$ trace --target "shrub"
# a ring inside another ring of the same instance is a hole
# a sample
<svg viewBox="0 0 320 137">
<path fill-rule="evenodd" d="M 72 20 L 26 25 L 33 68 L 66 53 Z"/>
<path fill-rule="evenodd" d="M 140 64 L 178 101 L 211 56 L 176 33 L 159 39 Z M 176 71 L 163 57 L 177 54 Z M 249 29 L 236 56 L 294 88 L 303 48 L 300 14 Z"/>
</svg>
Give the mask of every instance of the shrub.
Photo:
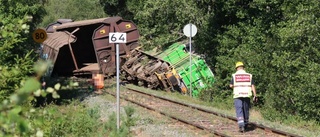
<svg viewBox="0 0 320 137">
<path fill-rule="evenodd" d="M 81 106 L 74 106 L 72 105 L 67 108 L 69 112 L 63 113 L 55 113 L 55 115 L 51 115 L 50 119 L 52 119 L 50 127 L 51 127 L 49 132 L 48 130 L 48 134 L 51 136 L 72 136 L 76 137 L 83 136 L 91 136 L 91 135 L 96 133 L 96 132 L 102 124 L 102 123 L 98 121 L 98 119 L 100 115 L 98 109 L 99 108 L 81 108 Z"/>
<path fill-rule="evenodd" d="M 104 125 L 107 134 L 111 137 L 125 137 L 129 136 L 130 127 L 135 125 L 136 120 L 133 116 L 135 110 L 131 107 L 125 107 L 126 118 L 122 116 L 122 120 L 118 131 L 117 128 L 117 122 L 116 115 L 115 113 L 111 113 L 113 114 L 109 116 L 109 118 L 108 122 Z"/>
</svg>

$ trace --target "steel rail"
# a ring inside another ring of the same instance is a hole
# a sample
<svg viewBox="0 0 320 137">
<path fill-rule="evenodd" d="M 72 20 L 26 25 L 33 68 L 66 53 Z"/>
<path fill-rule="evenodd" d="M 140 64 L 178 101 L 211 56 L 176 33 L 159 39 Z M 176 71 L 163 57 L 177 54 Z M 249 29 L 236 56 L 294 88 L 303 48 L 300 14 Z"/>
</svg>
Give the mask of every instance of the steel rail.
<svg viewBox="0 0 320 137">
<path fill-rule="evenodd" d="M 200 111 L 216 115 L 217 116 L 223 117 L 234 121 L 237 121 L 237 118 L 224 114 L 210 110 L 199 107 L 192 105 L 177 101 L 163 97 L 148 93 L 137 90 L 129 87 L 124 87 L 130 90 L 132 90 L 139 93 L 151 96 L 158 98 L 174 103 L 184 106 L 199 110 Z M 266 131 L 289 137 L 302 137 L 302 136 L 290 133 L 276 129 L 270 127 L 264 126 L 266 125 L 259 124 L 255 122 L 249 122 L 249 124 L 254 125 L 254 126 Z"/>
<path fill-rule="evenodd" d="M 210 129 L 197 124 L 192 123 L 185 120 L 169 114 L 162 111 L 160 111 L 151 107 L 145 105 L 131 99 L 130 99 L 123 97 L 120 96 L 120 98 L 133 103 L 148 109 L 159 113 L 163 115 L 171 118 L 181 122 L 195 127 L 202 130 L 205 130 L 219 137 L 231 137 L 228 135 L 224 134 L 217 131 L 214 131 Z M 111 93 L 109 92 L 105 92 L 107 93 L 115 97 L 116 97 L 116 94 Z M 129 89 L 132 90 L 134 89 Z M 138 90 L 133 90 L 136 91 Z M 150 94 L 145 94 L 148 95 Z"/>
</svg>

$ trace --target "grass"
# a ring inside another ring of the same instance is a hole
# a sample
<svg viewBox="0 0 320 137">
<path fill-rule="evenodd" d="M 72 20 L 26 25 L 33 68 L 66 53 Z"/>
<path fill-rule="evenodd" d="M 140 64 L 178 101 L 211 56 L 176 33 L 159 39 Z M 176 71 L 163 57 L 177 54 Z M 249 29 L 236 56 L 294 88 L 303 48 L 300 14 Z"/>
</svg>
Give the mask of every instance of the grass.
<svg viewBox="0 0 320 137">
<path fill-rule="evenodd" d="M 90 106 L 85 102 L 81 102 L 78 100 L 74 100 L 69 104 L 59 105 L 51 104 L 42 109 L 48 113 L 42 117 L 43 121 L 43 129 L 45 136 L 60 137 L 85 137 L 90 136 L 101 137 L 106 136 L 110 137 L 125 136 L 130 136 L 129 131 L 130 127 L 135 125 L 135 119 L 133 115 L 136 111 L 131 107 L 124 107 L 124 111 L 121 115 L 121 125 L 119 131 L 117 130 L 116 123 L 116 116 L 114 111 L 108 111 L 114 107 L 112 107 L 113 103 L 101 105 L 100 102 L 95 102 Z M 110 96 L 105 95 L 101 96 L 103 101 L 104 98 L 110 98 Z M 103 109 L 106 111 L 101 111 Z"/>
<path fill-rule="evenodd" d="M 104 123 L 97 121 L 98 117 L 99 117 L 98 108 L 87 108 L 77 100 L 73 100 L 70 104 L 60 105 L 50 104 L 43 108 L 40 109 L 47 113 L 43 113 L 42 118 L 43 119 L 42 128 L 46 136 L 61 137 L 65 136 L 72 137 L 84 136 L 88 136 L 95 132 L 95 130 Z M 36 117 L 33 119 L 35 123 L 36 124 L 39 117 Z"/>
<path fill-rule="evenodd" d="M 89 96 L 92 96 L 92 92 L 88 93 L 85 82 L 80 82 L 80 85 L 85 85 L 80 89 L 82 95 L 77 94 L 75 99 L 71 97 L 66 98 L 58 105 L 50 104 L 43 109 L 48 112 L 52 112 L 53 115 L 45 115 L 46 122 L 44 129 L 45 136 L 88 136 L 86 135 L 95 136 L 116 136 L 112 130 L 114 131 L 114 116 L 111 112 L 115 112 L 114 107 L 116 101 L 114 97 L 106 94 L 88 98 L 93 98 L 94 102 L 90 104 L 82 100 Z M 137 124 L 129 124 L 128 129 L 122 129 L 123 133 L 129 136 L 137 136 L 144 135 L 148 136 L 156 135 L 160 136 L 163 135 L 159 128 L 166 129 L 168 127 L 167 123 L 168 119 L 152 114 L 145 114 L 146 110 L 133 105 L 121 104 L 130 107 L 134 107 L 136 111 L 131 116 L 135 117 L 132 121 L 136 120 Z M 320 125 L 313 121 L 305 121 L 292 117 L 290 117 L 282 123 L 278 122 L 272 122 L 264 119 L 259 108 L 253 107 L 250 112 L 250 120 L 258 123 L 282 130 L 305 136 L 320 136 L 319 129 L 320 129 Z M 232 99 L 228 100 L 223 100 L 211 102 L 204 102 L 186 95 L 183 95 L 177 92 L 173 92 L 169 93 L 164 91 L 148 89 L 129 84 L 127 86 L 157 95 L 182 102 L 188 103 L 231 116 L 235 115 Z M 105 90 L 116 92 L 116 85 L 114 79 L 107 79 L 105 82 Z M 171 129 L 171 135 L 175 134 L 174 130 L 181 132 L 182 129 Z M 120 92 L 125 91 L 124 87 L 120 86 Z M 124 120 L 129 115 L 122 115 Z M 121 114 L 125 114 L 125 110 L 123 108 Z M 68 94 L 68 91 L 62 91 L 66 94 Z M 76 93 L 72 92 L 70 93 L 74 94 Z"/>
<path fill-rule="evenodd" d="M 39 112 L 43 112 L 43 114 L 30 118 L 30 119 L 34 125 L 41 126 L 44 136 L 59 137 L 83 137 L 92 136 L 101 137 L 106 136 L 110 137 L 123 136 L 130 136 L 129 128 L 135 124 L 135 120 L 132 116 L 135 112 L 133 108 L 128 107 L 124 107 L 121 116 L 121 127 L 118 132 L 115 121 L 116 117 L 114 109 L 115 99 L 109 95 L 97 95 L 93 94 L 94 92 L 89 89 L 89 84 L 84 80 L 78 81 L 80 86 L 71 90 L 67 90 L 59 91 L 61 98 L 59 99 L 47 100 L 41 100 L 41 102 L 36 102 L 41 105 L 36 105 Z M 112 85 L 106 90 L 111 90 L 116 89 Z M 68 84 L 73 79 L 67 79 Z"/>
</svg>

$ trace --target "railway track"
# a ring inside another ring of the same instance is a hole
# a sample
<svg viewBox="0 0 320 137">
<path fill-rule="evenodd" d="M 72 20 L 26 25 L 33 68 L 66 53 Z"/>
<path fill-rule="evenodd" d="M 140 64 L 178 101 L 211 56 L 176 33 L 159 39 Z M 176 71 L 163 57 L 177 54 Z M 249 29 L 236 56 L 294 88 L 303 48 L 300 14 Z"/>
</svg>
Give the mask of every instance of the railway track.
<svg viewBox="0 0 320 137">
<path fill-rule="evenodd" d="M 292 134 L 287 132 L 278 130 L 273 128 L 252 122 L 249 123 L 249 130 L 244 133 L 239 133 L 237 125 L 237 118 L 229 116 L 210 110 L 188 104 L 180 102 L 159 96 L 144 92 L 134 89 L 126 87 L 125 91 L 121 91 L 120 98 L 143 107 L 161 114 L 184 123 L 195 127 L 199 129 L 205 130 L 215 135 L 215 136 L 226 137 L 232 136 L 239 137 L 258 137 L 262 136 L 275 137 L 283 136 L 292 137 L 299 137 L 299 135 Z M 115 96 L 115 92 L 106 92 L 108 93 Z"/>
</svg>

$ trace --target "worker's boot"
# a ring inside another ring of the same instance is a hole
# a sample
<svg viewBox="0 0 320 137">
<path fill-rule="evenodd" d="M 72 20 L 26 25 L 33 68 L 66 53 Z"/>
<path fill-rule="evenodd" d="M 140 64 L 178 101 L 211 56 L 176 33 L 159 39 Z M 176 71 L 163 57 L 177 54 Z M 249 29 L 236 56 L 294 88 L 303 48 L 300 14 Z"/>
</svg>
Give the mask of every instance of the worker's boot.
<svg viewBox="0 0 320 137">
<path fill-rule="evenodd" d="M 244 133 L 245 131 L 245 127 L 244 126 L 240 126 L 239 128 L 239 132 L 240 132 Z"/>
<path fill-rule="evenodd" d="M 246 123 L 244 127 L 245 130 L 248 130 L 249 126 L 247 123 Z"/>
</svg>

